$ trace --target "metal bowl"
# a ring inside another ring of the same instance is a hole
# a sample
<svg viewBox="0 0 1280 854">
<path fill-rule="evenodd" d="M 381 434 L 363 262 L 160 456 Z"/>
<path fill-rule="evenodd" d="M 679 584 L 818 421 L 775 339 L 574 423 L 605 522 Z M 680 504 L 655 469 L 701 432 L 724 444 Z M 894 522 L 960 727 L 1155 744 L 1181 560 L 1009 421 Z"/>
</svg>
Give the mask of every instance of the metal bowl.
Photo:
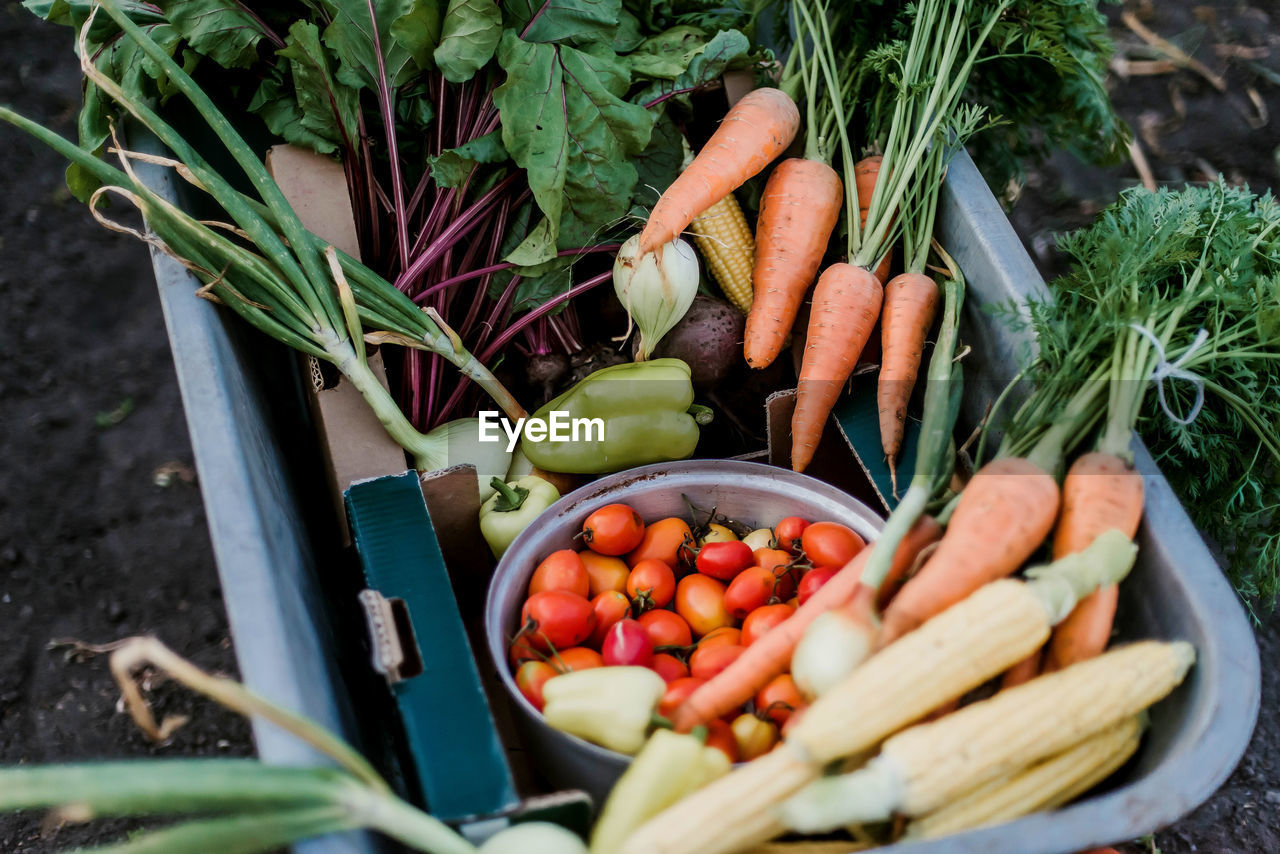
<svg viewBox="0 0 1280 854">
<path fill-rule="evenodd" d="M 610 503 L 627 503 L 648 520 L 687 514 L 686 496 L 698 509 L 715 507 L 721 514 L 750 525 L 770 525 L 789 515 L 843 523 L 870 542 L 884 525 L 882 519 L 862 502 L 817 479 L 769 465 L 729 460 L 695 460 L 647 466 L 606 477 L 568 494 L 542 514 L 537 521 L 518 536 L 499 563 L 489 588 L 485 611 L 485 630 L 489 651 L 513 707 L 518 728 L 541 773 L 556 787 L 586 790 L 599 805 L 631 758 L 546 726 L 539 712 L 518 691 L 507 658 L 508 640 L 519 628 L 519 615 L 533 571 L 544 557 L 555 550 L 575 547 L 574 538 L 588 514 Z"/>
</svg>

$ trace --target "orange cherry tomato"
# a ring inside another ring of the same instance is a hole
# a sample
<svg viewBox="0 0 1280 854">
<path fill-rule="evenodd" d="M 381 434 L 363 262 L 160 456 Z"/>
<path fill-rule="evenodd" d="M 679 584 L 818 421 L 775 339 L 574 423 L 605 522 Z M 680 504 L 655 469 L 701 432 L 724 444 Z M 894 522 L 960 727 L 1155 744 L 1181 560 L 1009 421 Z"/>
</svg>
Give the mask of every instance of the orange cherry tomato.
<svg viewBox="0 0 1280 854">
<path fill-rule="evenodd" d="M 562 590 L 549 590 L 534 594 L 527 599 L 522 609 L 521 622 L 524 627 L 534 620 L 535 626 L 526 635 L 535 648 L 546 651 L 553 647 L 557 649 L 565 649 L 576 646 L 589 638 L 595 626 L 595 615 L 592 604 L 582 596 Z"/>
<path fill-rule="evenodd" d="M 776 579 L 772 571 L 761 567 L 751 567 L 734 578 L 724 593 L 724 606 L 732 618 L 740 620 L 745 618 L 753 611 L 767 604 L 773 595 Z"/>
<path fill-rule="evenodd" d="M 793 557 L 786 552 L 778 549 L 757 549 L 754 554 L 757 565 L 772 571 L 776 579 L 773 596 L 784 600 L 794 595 L 801 571 L 797 568 L 787 568 Z"/>
<path fill-rule="evenodd" d="M 767 753 L 777 744 L 779 737 L 778 728 L 772 721 L 762 720 L 752 713 L 742 713 L 731 723 L 731 730 L 734 736 L 738 755 L 741 761 L 749 761 Z"/>
<path fill-rule="evenodd" d="M 791 605 L 784 603 L 763 606 L 753 611 L 747 616 L 742 625 L 741 644 L 745 648 L 792 615 L 795 609 Z"/>
<path fill-rule="evenodd" d="M 802 533 L 801 542 L 804 553 L 815 566 L 829 566 L 841 568 L 864 548 L 866 542 L 855 532 L 846 526 L 832 522 L 818 522 L 806 527 Z"/>
<path fill-rule="evenodd" d="M 509 648 L 509 659 L 513 670 L 518 669 L 520 665 L 527 661 L 544 660 L 544 654 L 538 651 L 527 636 L 519 635 Z"/>
<path fill-rule="evenodd" d="M 547 663 L 542 661 L 526 661 L 516 672 L 515 678 L 517 686 L 523 696 L 540 712 L 544 707 L 543 687 L 547 681 L 558 674 L 557 670 Z"/>
<path fill-rule="evenodd" d="M 689 660 L 690 675 L 704 679 L 710 679 L 730 665 L 734 661 L 745 651 L 745 647 L 737 645 L 717 644 L 710 647 L 700 647 L 695 649 Z"/>
<path fill-rule="evenodd" d="M 585 566 L 578 553 L 568 549 L 563 549 L 550 554 L 536 568 L 530 581 L 529 592 L 530 596 L 546 591 L 562 590 L 587 598 L 590 593 L 589 577 Z"/>
<path fill-rule="evenodd" d="M 758 693 L 754 700 L 756 713 L 765 715 L 781 728 L 793 714 L 808 705 L 789 672 L 773 677 Z"/>
<path fill-rule="evenodd" d="M 698 647 L 705 648 L 719 644 L 728 645 L 741 645 L 741 629 L 729 626 L 725 626 L 713 630 L 702 637 L 698 642 Z"/>
<path fill-rule="evenodd" d="M 705 745 L 720 750 L 726 755 L 731 763 L 736 763 L 739 759 L 737 748 L 737 743 L 730 724 L 720 718 L 707 723 L 708 732 Z"/>
<path fill-rule="evenodd" d="M 689 676 L 689 671 L 684 662 L 672 655 L 665 653 L 656 653 L 649 667 L 659 674 L 668 685 L 675 681 Z"/>
<path fill-rule="evenodd" d="M 656 647 L 665 646 L 689 646 L 692 642 L 692 636 L 689 624 L 677 613 L 662 609 L 656 609 L 641 614 L 637 621 L 645 628 Z"/>
<path fill-rule="evenodd" d="M 676 612 L 686 621 L 695 636 L 702 637 L 717 629 L 729 626 L 732 621 L 724 602 L 725 586 L 714 579 L 696 572 L 682 579 L 677 586 L 675 601 Z"/>
<path fill-rule="evenodd" d="M 603 658 L 599 652 L 585 647 L 573 647 L 568 649 L 558 651 L 551 656 L 550 663 L 559 672 L 569 672 L 590 669 L 604 666 Z"/>
<path fill-rule="evenodd" d="M 627 555 L 627 563 L 633 567 L 645 560 L 660 560 L 674 570 L 678 566 L 683 545 L 687 539 L 692 540 L 692 533 L 687 523 L 678 517 L 668 517 L 646 526 L 640 545 Z"/>
<path fill-rule="evenodd" d="M 674 574 L 671 567 L 666 563 L 657 559 L 648 559 L 633 565 L 627 581 L 626 592 L 634 600 L 643 597 L 646 605 L 655 608 L 663 608 L 674 599 L 676 584 Z"/>
<path fill-rule="evenodd" d="M 582 530 L 583 538 L 590 549 L 600 554 L 612 556 L 623 555 L 639 546 L 644 536 L 645 524 L 639 514 L 630 506 L 623 504 L 610 504 L 591 513 L 584 522 Z"/>
<path fill-rule="evenodd" d="M 686 676 L 670 681 L 657 707 L 657 714 L 668 718 L 674 711 L 681 704 L 701 685 L 705 683 L 705 679 Z"/>
<path fill-rule="evenodd" d="M 601 555 L 589 550 L 578 553 L 585 567 L 589 581 L 589 595 L 594 597 L 605 591 L 625 591 L 627 578 L 631 568 L 620 558 Z"/>
<path fill-rule="evenodd" d="M 610 590 L 602 592 L 592 599 L 591 603 L 595 616 L 595 624 L 589 640 L 589 645 L 598 649 L 602 644 L 605 636 L 610 628 L 616 623 L 630 615 L 630 601 L 624 593 Z"/>
<path fill-rule="evenodd" d="M 810 524 L 807 520 L 793 516 L 782 519 L 775 527 L 775 539 L 779 548 L 788 551 L 792 554 L 799 554 L 801 547 L 801 540 L 803 532 Z"/>
</svg>

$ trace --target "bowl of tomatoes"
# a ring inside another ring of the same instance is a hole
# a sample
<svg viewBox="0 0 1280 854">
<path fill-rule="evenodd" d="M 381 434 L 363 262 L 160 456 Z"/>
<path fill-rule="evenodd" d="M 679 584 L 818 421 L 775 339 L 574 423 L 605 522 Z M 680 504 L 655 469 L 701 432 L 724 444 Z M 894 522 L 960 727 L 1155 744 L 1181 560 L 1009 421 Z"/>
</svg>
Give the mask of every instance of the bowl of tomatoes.
<svg viewBox="0 0 1280 854">
<path fill-rule="evenodd" d="M 744 649 L 787 616 L 882 528 L 883 519 L 857 499 L 820 480 L 771 465 L 734 460 L 695 460 L 641 467 L 602 478 L 559 499 L 516 538 L 499 563 L 489 587 L 485 615 L 486 643 L 509 699 L 520 734 L 539 771 L 554 787 L 584 789 L 600 804 L 631 758 L 548 725 L 542 717 L 541 685 L 564 671 L 621 665 L 650 667 L 667 683 L 658 711 L 668 712 L 701 683 L 729 665 Z M 735 715 L 710 727 L 707 744 L 721 747 L 735 760 L 749 759 L 753 751 L 768 749 L 795 703 L 788 675 Z"/>
</svg>

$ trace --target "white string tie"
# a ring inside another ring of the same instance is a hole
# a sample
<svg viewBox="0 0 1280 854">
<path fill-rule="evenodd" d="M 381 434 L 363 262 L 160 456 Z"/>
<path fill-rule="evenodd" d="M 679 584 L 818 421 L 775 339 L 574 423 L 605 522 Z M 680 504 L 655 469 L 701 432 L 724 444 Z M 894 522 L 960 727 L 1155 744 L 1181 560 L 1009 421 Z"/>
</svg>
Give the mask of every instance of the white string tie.
<svg viewBox="0 0 1280 854">
<path fill-rule="evenodd" d="M 1162 344 L 1159 339 L 1151 330 L 1139 324 L 1131 323 L 1130 328 L 1142 334 L 1157 350 L 1158 360 L 1148 380 L 1157 384 L 1159 402 L 1166 415 L 1173 421 L 1184 426 L 1190 425 L 1198 416 L 1204 403 L 1205 385 L 1203 378 L 1183 366 L 1208 339 L 1208 332 L 1201 327 L 1192 343 L 1175 362 L 1168 361 Z M 1185 380 L 1194 386 L 1196 393 L 1195 401 L 1186 417 L 1179 416 L 1170 407 L 1166 398 L 1165 379 Z"/>
</svg>

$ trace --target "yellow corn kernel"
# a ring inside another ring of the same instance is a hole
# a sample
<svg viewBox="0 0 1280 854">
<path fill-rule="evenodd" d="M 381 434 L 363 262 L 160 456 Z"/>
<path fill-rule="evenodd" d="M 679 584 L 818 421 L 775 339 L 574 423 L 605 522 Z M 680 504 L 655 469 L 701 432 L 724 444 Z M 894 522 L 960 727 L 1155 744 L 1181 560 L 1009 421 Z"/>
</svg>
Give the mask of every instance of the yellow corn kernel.
<svg viewBox="0 0 1280 854">
<path fill-rule="evenodd" d="M 755 241 L 742 211 L 733 193 L 729 193 L 692 222 L 690 227 L 696 245 L 704 260 L 711 275 L 727 298 L 744 313 L 749 311 L 753 303 L 752 276 L 755 254 Z"/>
<path fill-rule="evenodd" d="M 1131 757 L 1139 745 L 1145 721 L 1143 715 L 1134 715 L 1046 760 L 1032 765 L 1010 777 L 998 779 L 976 789 L 908 825 L 904 839 L 932 838 L 973 828 L 1005 822 L 1037 811 L 1054 809 L 1072 800 L 1111 775 Z"/>
</svg>

